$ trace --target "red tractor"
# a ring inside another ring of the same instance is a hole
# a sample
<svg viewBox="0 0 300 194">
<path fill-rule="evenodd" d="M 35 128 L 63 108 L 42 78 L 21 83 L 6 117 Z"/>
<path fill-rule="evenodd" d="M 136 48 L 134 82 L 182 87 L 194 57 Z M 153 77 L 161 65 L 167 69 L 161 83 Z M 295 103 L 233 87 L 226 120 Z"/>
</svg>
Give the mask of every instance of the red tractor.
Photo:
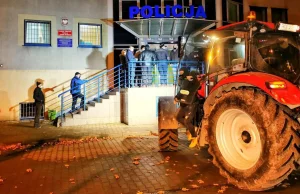
<svg viewBox="0 0 300 194">
<path fill-rule="evenodd" d="M 270 189 L 278 185 L 289 176 L 292 171 L 297 169 L 300 164 L 300 70 L 300 43 L 299 26 L 281 23 L 276 24 L 251 20 L 225 26 L 218 29 L 205 32 L 197 42 L 197 46 L 207 48 L 206 74 L 195 93 L 186 92 L 206 99 L 202 105 L 204 114 L 198 118 L 195 125 L 199 128 L 198 144 L 203 147 L 209 145 L 208 151 L 213 157 L 213 162 L 219 169 L 221 175 L 227 178 L 228 182 L 243 190 L 260 191 Z M 175 118 L 176 107 L 173 103 L 174 98 L 162 97 L 159 101 L 159 144 L 162 151 L 176 151 L 178 144 L 178 123 Z M 193 39 L 191 44 L 197 41 Z"/>
</svg>

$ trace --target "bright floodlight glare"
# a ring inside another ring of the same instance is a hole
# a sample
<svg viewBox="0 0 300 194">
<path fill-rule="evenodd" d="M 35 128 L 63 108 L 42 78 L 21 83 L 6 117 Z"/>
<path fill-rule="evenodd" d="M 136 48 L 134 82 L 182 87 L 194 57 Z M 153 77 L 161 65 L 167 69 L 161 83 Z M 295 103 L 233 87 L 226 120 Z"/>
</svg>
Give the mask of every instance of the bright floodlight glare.
<svg viewBox="0 0 300 194">
<path fill-rule="evenodd" d="M 215 36 L 212 36 L 212 40 L 216 40 L 214 41 L 219 40 L 219 38 Z"/>
</svg>

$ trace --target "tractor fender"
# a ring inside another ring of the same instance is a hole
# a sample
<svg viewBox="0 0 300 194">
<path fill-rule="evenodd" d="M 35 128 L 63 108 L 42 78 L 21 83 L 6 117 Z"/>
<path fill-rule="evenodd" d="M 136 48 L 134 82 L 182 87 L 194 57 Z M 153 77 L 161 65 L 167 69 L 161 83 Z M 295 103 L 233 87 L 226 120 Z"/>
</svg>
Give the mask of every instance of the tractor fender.
<svg viewBox="0 0 300 194">
<path fill-rule="evenodd" d="M 233 75 L 221 80 L 212 88 L 211 93 L 210 95 L 214 93 L 216 89 L 218 94 L 223 91 L 224 91 L 224 87 L 226 88 L 231 86 L 232 83 L 234 87 L 237 83 L 237 85 L 242 86 L 252 86 L 258 88 L 266 93 L 273 98 L 273 99 L 281 104 L 288 106 L 291 109 L 293 109 L 300 106 L 300 91 L 298 87 L 283 78 L 270 74 L 259 72 L 245 72 L 247 73 L 242 73 Z M 271 89 L 267 88 L 266 83 L 267 82 L 272 82 L 274 81 L 281 81 L 285 82 L 286 88 L 284 89 Z"/>
</svg>

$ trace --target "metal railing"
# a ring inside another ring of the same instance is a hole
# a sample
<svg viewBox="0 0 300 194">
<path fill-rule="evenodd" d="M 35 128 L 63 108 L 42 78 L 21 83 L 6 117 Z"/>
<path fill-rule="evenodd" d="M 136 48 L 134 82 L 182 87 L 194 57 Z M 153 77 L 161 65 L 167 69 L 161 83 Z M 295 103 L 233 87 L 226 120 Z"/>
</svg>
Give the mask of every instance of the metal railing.
<svg viewBox="0 0 300 194">
<path fill-rule="evenodd" d="M 87 80 L 83 80 L 84 82 L 83 84 L 73 88 L 73 90 L 79 88 L 80 92 L 76 94 L 71 95 L 71 89 L 67 90 L 57 96 L 60 97 L 61 109 L 57 116 L 60 116 L 62 124 L 64 121 L 64 116 L 69 113 L 71 113 L 76 110 L 81 108 L 86 111 L 87 105 L 90 101 L 100 101 L 101 97 L 107 94 L 112 91 L 120 91 L 121 87 L 125 81 L 124 76 L 125 75 L 122 70 L 122 65 L 119 65 L 111 69 L 104 71 L 98 75 Z"/>
<path fill-rule="evenodd" d="M 180 65 L 178 61 L 132 61 L 128 63 L 128 74 L 126 71 L 127 83 L 125 80 L 125 84 L 127 88 L 135 87 L 162 86 L 171 85 L 175 85 L 177 82 L 177 72 L 180 68 L 185 67 L 190 71 L 195 71 L 200 74 L 205 74 L 205 67 L 204 62 L 194 61 L 180 61 Z"/>
<path fill-rule="evenodd" d="M 31 120 L 35 118 L 36 112 L 36 106 L 34 102 L 25 102 L 23 103 L 19 103 L 19 114 L 20 120 Z M 44 106 L 42 106 L 42 110 L 41 112 L 40 119 L 44 119 Z"/>
</svg>

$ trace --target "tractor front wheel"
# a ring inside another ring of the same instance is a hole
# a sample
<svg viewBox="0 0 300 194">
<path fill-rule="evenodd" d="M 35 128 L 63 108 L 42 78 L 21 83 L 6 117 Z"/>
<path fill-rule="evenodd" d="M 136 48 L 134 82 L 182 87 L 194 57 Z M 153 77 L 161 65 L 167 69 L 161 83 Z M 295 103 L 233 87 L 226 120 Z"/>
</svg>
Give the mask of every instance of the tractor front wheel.
<svg viewBox="0 0 300 194">
<path fill-rule="evenodd" d="M 223 93 L 221 97 L 217 98 L 214 105 L 210 107 L 210 113 L 207 119 L 208 125 L 208 131 L 209 152 L 214 157 L 213 162 L 220 170 L 221 175 L 227 178 L 229 183 L 231 183 L 242 189 L 254 191 L 259 191 L 271 189 L 282 182 L 294 170 L 298 167 L 297 161 L 300 155 L 299 151 L 300 141 L 299 132 L 295 130 L 299 129 L 299 124 L 289 117 L 283 110 L 273 99 L 259 90 L 249 89 L 234 89 L 229 92 Z"/>
</svg>

